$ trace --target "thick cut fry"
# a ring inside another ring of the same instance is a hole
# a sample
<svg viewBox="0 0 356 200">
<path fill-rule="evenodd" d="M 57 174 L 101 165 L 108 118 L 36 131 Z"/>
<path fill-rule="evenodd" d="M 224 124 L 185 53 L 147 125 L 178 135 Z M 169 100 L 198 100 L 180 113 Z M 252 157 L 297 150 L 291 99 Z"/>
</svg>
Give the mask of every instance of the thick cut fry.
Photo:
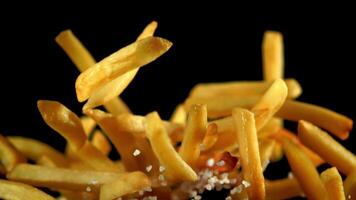
<svg viewBox="0 0 356 200">
<path fill-rule="evenodd" d="M 220 96 L 224 96 L 229 98 L 238 97 L 242 98 L 249 96 L 259 96 L 264 94 L 272 84 L 274 80 L 270 80 L 268 81 L 236 81 L 216 83 L 202 83 L 195 85 L 188 96 L 194 99 L 195 98 L 215 98 Z M 285 79 L 285 82 L 288 88 L 288 98 L 291 99 L 297 98 L 302 93 L 302 89 L 299 83 L 294 79 Z M 282 78 L 281 76 L 277 78 Z"/>
<path fill-rule="evenodd" d="M 89 52 L 79 40 L 72 32 L 71 30 L 65 30 L 60 33 L 55 39 L 57 43 L 65 52 L 76 66 L 80 72 L 82 72 L 94 65 L 95 65 L 96 61 L 95 60 Z M 127 112 L 130 113 L 130 111 L 126 104 L 119 98 L 117 100 L 116 98 L 111 100 L 105 104 L 105 108 L 109 110 L 112 114 L 125 113 Z"/>
<path fill-rule="evenodd" d="M 311 161 L 303 152 L 297 145 L 287 139 L 283 139 L 283 148 L 290 166 L 295 177 L 303 190 L 305 194 L 308 199 L 317 200 L 324 200 L 328 199 L 327 192 L 324 186 L 314 165 Z"/>
<path fill-rule="evenodd" d="M 356 199 L 356 170 L 347 176 L 347 177 L 344 182 L 343 187 L 344 185 L 344 190 L 346 199 L 350 199 L 352 200 Z"/>
<path fill-rule="evenodd" d="M 110 152 L 112 148 L 110 143 L 106 138 L 103 133 L 99 130 L 96 130 L 93 134 L 92 142 L 93 146 L 97 148 L 99 150 L 105 155 L 108 155 Z"/>
<path fill-rule="evenodd" d="M 283 37 L 281 33 L 274 31 L 265 31 L 262 45 L 263 65 L 263 70 L 264 80 L 270 81 L 271 80 L 275 80 L 284 76 L 284 62 Z"/>
<path fill-rule="evenodd" d="M 321 173 L 321 178 L 328 193 L 329 199 L 332 200 L 345 200 L 345 196 L 344 191 L 342 179 L 336 167 L 333 167 L 326 170 Z"/>
<path fill-rule="evenodd" d="M 132 194 L 139 191 L 151 186 L 150 181 L 146 175 L 144 173 L 140 172 L 132 172 L 132 173 L 124 175 L 118 179 L 112 182 L 102 185 L 100 191 L 100 200 L 112 200 L 121 197 L 125 195 Z"/>
<path fill-rule="evenodd" d="M 274 140 L 268 139 L 261 139 L 259 143 L 259 148 L 261 164 L 263 171 L 266 169 L 270 161 L 271 156 L 273 152 L 274 147 L 276 142 Z"/>
<path fill-rule="evenodd" d="M 4 180 L 0 180 L 0 199 L 11 200 L 22 200 L 26 199 L 47 200 L 55 200 L 54 198 L 34 187 L 26 184 L 15 182 Z"/>
<path fill-rule="evenodd" d="M 353 121 L 347 117 L 325 108 L 311 104 L 288 100 L 278 112 L 276 115 L 284 119 L 295 121 L 302 120 L 308 121 L 320 127 L 329 131 L 336 136 L 343 140 L 347 139 L 349 135 L 349 131 L 352 129 Z"/>
<path fill-rule="evenodd" d="M 87 138 L 83 128 L 82 123 L 79 117 L 59 102 L 53 101 L 44 100 L 40 100 L 36 103 L 41 114 L 43 119 L 50 127 L 56 131 L 68 141 L 73 147 L 76 150 L 80 149 L 84 144 Z"/>
<path fill-rule="evenodd" d="M 168 180 L 173 181 L 179 181 L 177 180 L 186 181 L 194 181 L 198 179 L 197 175 L 191 167 L 186 163 L 184 161 L 175 150 L 169 139 L 168 135 L 160 118 L 156 111 L 146 116 L 147 124 L 147 131 L 146 133 L 151 145 L 152 149 L 159 161 L 166 169 L 164 173 Z"/>
<path fill-rule="evenodd" d="M 284 81 L 280 79 L 276 79 L 271 86 L 262 97 L 259 101 L 251 110 L 255 115 L 256 127 L 257 130 L 260 130 L 283 105 L 286 99 L 288 90 Z"/>
<path fill-rule="evenodd" d="M 187 114 L 183 105 L 181 104 L 179 104 L 174 111 L 170 119 L 170 122 L 174 123 L 179 124 L 185 125 L 186 123 L 187 118 Z"/>
<path fill-rule="evenodd" d="M 263 176 L 259 152 L 258 142 L 255 124 L 254 118 L 254 114 L 247 110 L 239 108 L 233 109 L 232 115 L 234 122 L 235 128 L 235 132 L 237 140 L 239 147 L 239 151 L 242 167 L 242 171 L 244 179 L 249 182 L 251 186 L 247 188 L 248 195 L 250 199 L 265 199 L 265 193 L 264 178 Z"/>
<path fill-rule="evenodd" d="M 189 164 L 190 166 L 194 167 L 197 160 L 200 154 L 200 147 L 204 138 L 207 128 L 207 109 L 206 105 L 197 104 L 199 105 L 193 105 L 190 110 L 188 114 L 188 119 L 186 127 L 184 133 L 182 144 L 179 150 L 179 154 L 185 162 Z"/>
<path fill-rule="evenodd" d="M 24 156 L 9 142 L 7 138 L 1 135 L 0 136 L 0 164 L 2 164 L 6 170 L 8 172 L 12 170 L 17 164 L 26 162 L 26 160 Z"/>
<path fill-rule="evenodd" d="M 34 161 L 38 161 L 39 160 L 41 156 L 45 156 L 49 158 L 59 167 L 64 167 L 68 166 L 68 161 L 64 155 L 63 154 L 52 147 L 44 143 L 37 140 L 32 139 L 18 136 L 7 136 L 8 139 L 16 148 L 19 151 L 29 159 Z"/>
<path fill-rule="evenodd" d="M 160 56 L 164 53 L 171 47 L 172 43 L 162 38 L 154 37 L 147 37 L 147 38 L 137 41 L 123 48 L 109 56 L 85 71 L 77 78 L 76 83 L 76 87 L 77 97 L 80 102 L 82 102 L 89 98 L 97 89 L 103 86 L 113 80 L 129 71 L 143 66 L 151 62 Z"/>
<path fill-rule="evenodd" d="M 286 179 L 282 179 L 270 181 L 266 181 L 266 199 L 268 200 L 272 200 L 289 199 L 294 197 L 298 197 L 303 195 L 303 192 L 299 185 L 298 181 L 294 178 L 284 178 Z"/>
<path fill-rule="evenodd" d="M 41 187 L 47 187 L 53 189 L 65 189 L 77 191 L 83 191 L 90 190 L 94 192 L 99 191 L 101 185 L 107 183 L 111 182 L 118 179 L 122 176 L 128 173 L 119 173 L 105 172 L 82 170 L 76 170 L 60 168 L 49 167 L 36 165 L 26 164 L 19 164 L 9 173 L 6 175 L 9 180 L 17 181 Z"/>
<path fill-rule="evenodd" d="M 302 142 L 302 143 L 322 157 L 325 161 L 338 168 L 342 173 L 349 174 L 356 170 L 356 156 L 346 149 L 325 132 L 320 129 L 312 124 L 306 121 L 300 120 L 298 126 L 298 136 Z"/>
</svg>

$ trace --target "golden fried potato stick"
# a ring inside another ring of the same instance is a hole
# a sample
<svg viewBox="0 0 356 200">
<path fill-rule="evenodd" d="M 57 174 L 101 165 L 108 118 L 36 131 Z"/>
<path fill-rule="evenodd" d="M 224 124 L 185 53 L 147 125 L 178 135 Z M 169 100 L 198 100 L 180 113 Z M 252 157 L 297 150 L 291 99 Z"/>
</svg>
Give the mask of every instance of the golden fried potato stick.
<svg viewBox="0 0 356 200">
<path fill-rule="evenodd" d="M 251 186 L 247 188 L 248 197 L 251 199 L 265 199 L 265 189 L 263 173 L 259 152 L 258 142 L 255 123 L 254 118 L 254 114 L 246 109 L 239 108 L 235 108 L 232 112 L 232 116 L 234 121 L 235 131 L 236 136 L 239 148 L 239 152 L 242 166 L 242 170 L 243 178 L 251 184 Z"/>
<path fill-rule="evenodd" d="M 233 81 L 229 82 L 209 83 L 200 83 L 194 86 L 190 92 L 189 97 L 193 99 L 196 98 L 215 98 L 220 96 L 224 96 L 230 98 L 234 98 L 241 97 L 239 98 L 250 96 L 260 96 L 264 94 L 272 84 L 274 80 L 267 81 Z M 288 93 L 287 98 L 292 99 L 299 97 L 302 92 L 302 89 L 300 85 L 297 80 L 293 79 L 285 79 L 285 82 L 288 88 Z M 281 76 L 277 78 L 282 78 Z"/>
<path fill-rule="evenodd" d="M 345 116 L 325 108 L 319 106 L 301 102 L 291 100 L 287 100 L 281 109 L 277 112 L 276 116 L 280 117 L 284 119 L 295 121 L 302 120 L 308 121 L 330 132 L 339 138 L 343 140 L 347 139 L 349 135 L 349 131 L 352 129 L 353 121 Z"/>
<path fill-rule="evenodd" d="M 181 104 L 179 104 L 175 109 L 170 119 L 170 122 L 178 124 L 186 125 L 187 115 L 187 114 L 183 105 Z"/>
<path fill-rule="evenodd" d="M 87 138 L 83 128 L 82 123 L 79 117 L 74 113 L 60 103 L 56 101 L 43 100 L 39 100 L 37 103 L 38 108 L 41 114 L 43 119 L 46 123 L 48 125 L 57 132 L 69 142 L 72 147 L 76 150 L 80 149 L 84 144 Z"/>
<path fill-rule="evenodd" d="M 265 93 L 255 106 L 250 110 L 255 114 L 256 130 L 260 130 L 283 105 L 286 99 L 288 90 L 285 83 L 282 79 L 276 79 L 271 86 Z"/>
<path fill-rule="evenodd" d="M 107 156 L 110 152 L 112 148 L 110 143 L 106 138 L 104 135 L 104 133 L 99 130 L 95 130 L 93 134 L 92 142 L 93 146 L 97 148 L 99 150 L 105 155 Z"/>
<path fill-rule="evenodd" d="M 81 119 L 81 121 L 84 131 L 88 138 L 90 134 L 94 129 L 96 125 L 96 121 L 91 118 L 87 116 L 83 116 L 79 118 Z"/>
<path fill-rule="evenodd" d="M 85 70 L 94 65 L 95 65 L 96 61 L 95 60 L 89 52 L 79 40 L 72 32 L 71 30 L 65 30 L 60 33 L 55 39 L 57 43 L 65 52 L 70 58 L 71 60 L 79 70 L 81 72 L 85 71 Z M 130 113 L 130 111 L 126 104 L 119 98 L 115 99 L 117 98 L 111 100 L 105 104 L 105 108 L 109 110 L 112 114 L 126 113 L 126 112 Z"/>
<path fill-rule="evenodd" d="M 12 170 L 18 164 L 26 162 L 26 158 L 9 142 L 7 138 L 1 135 L 0 136 L 0 164 L 5 168 L 6 172 L 8 172 Z"/>
<path fill-rule="evenodd" d="M 356 158 L 354 154 L 346 149 L 329 135 L 323 131 L 319 128 L 308 122 L 300 119 L 298 126 L 298 136 L 303 144 L 315 152 L 327 162 L 336 167 L 343 173 L 348 175 L 353 172 L 356 168 Z"/>
<path fill-rule="evenodd" d="M 296 144 L 289 140 L 284 138 L 283 141 L 283 148 L 289 164 L 292 170 L 293 174 L 297 180 L 305 194 L 308 199 L 323 200 L 328 199 L 327 191 L 323 184 L 317 171 L 312 162 L 303 152 Z"/>
<path fill-rule="evenodd" d="M 121 173 L 105 172 L 85 170 L 77 170 L 61 168 L 50 167 L 28 164 L 19 164 L 9 173 L 7 174 L 7 178 L 10 180 L 16 181 L 40 187 L 45 187 L 53 189 L 61 189 L 77 191 L 89 191 L 98 192 L 102 184 L 108 183 L 118 179 L 122 176 L 128 173 Z"/>
<path fill-rule="evenodd" d="M 345 200 L 345 196 L 344 191 L 342 179 L 336 167 L 333 167 L 326 170 L 321 173 L 321 178 L 328 193 L 329 199 L 336 200 Z"/>
<path fill-rule="evenodd" d="M 266 31 L 264 34 L 262 45 L 263 67 L 263 72 L 264 80 L 271 81 L 271 80 L 275 80 L 284 76 L 284 54 L 283 41 L 283 37 L 281 33 L 276 31 Z"/>
<path fill-rule="evenodd" d="M 270 161 L 270 159 L 274 149 L 274 147 L 276 143 L 274 140 L 268 139 L 260 139 L 259 142 L 259 151 L 261 164 L 263 171 L 266 169 Z"/>
<path fill-rule="evenodd" d="M 270 119 L 265 126 L 258 131 L 258 133 L 257 133 L 259 138 L 267 138 L 276 133 L 282 128 L 283 124 L 283 122 L 278 118 L 273 117 L 273 118 Z"/>
<path fill-rule="evenodd" d="M 188 114 L 188 118 L 186 127 L 184 131 L 183 138 L 181 146 L 179 150 L 179 154 L 184 161 L 191 166 L 194 167 L 197 160 L 200 154 L 200 148 L 206 132 L 207 128 L 207 109 L 206 105 L 198 104 L 197 105 L 193 105 L 190 109 Z"/>
<path fill-rule="evenodd" d="M 276 162 L 282 159 L 283 157 L 283 151 L 282 144 L 281 144 L 277 142 L 276 144 L 275 142 L 275 145 L 273 149 L 273 151 L 271 155 L 270 160 L 272 162 Z"/>
<path fill-rule="evenodd" d="M 38 189 L 32 186 L 25 184 L 17 182 L 9 181 L 0 179 L 0 199 L 13 200 L 35 199 L 38 200 L 55 200 L 54 198 Z"/>
<path fill-rule="evenodd" d="M 23 137 L 19 136 L 8 136 L 7 138 L 16 148 L 19 151 L 29 159 L 34 161 L 38 161 L 41 157 L 41 156 L 45 156 L 49 158 L 59 167 L 67 167 L 68 165 L 68 161 L 66 157 L 63 154 L 47 144 L 37 140 Z"/>
<path fill-rule="evenodd" d="M 170 140 L 162 122 L 157 112 L 152 112 L 146 116 L 147 129 L 146 131 L 147 137 L 155 154 L 159 161 L 165 168 L 164 174 L 166 178 L 170 181 L 195 181 L 198 179 L 197 175 L 194 171 L 179 155 L 175 150 Z"/>
<path fill-rule="evenodd" d="M 61 197 L 59 198 L 63 198 L 65 200 L 97 200 L 99 198 L 99 194 L 96 192 L 86 192 L 81 191 L 79 192 L 68 190 L 60 190 Z M 57 200 L 60 200 L 58 197 Z"/>
<path fill-rule="evenodd" d="M 129 71 L 143 66 L 151 62 L 160 56 L 164 53 L 171 47 L 172 43 L 162 38 L 156 37 L 147 37 L 147 38 L 137 41 L 127 46 L 112 54 L 80 74 L 76 81 L 76 89 L 78 101 L 82 102 L 89 98 L 97 89 L 103 86 L 113 80 Z"/>
<path fill-rule="evenodd" d="M 348 175 L 344 181 L 344 185 L 343 183 L 345 195 L 346 199 L 356 199 L 356 170 L 354 171 Z"/>
<path fill-rule="evenodd" d="M 285 179 L 281 179 L 270 181 L 266 181 L 266 199 L 271 200 L 289 199 L 295 197 L 303 196 L 303 192 L 299 185 L 298 181 L 294 178 L 283 178 Z"/>
<path fill-rule="evenodd" d="M 218 138 L 218 131 L 217 133 L 218 126 L 214 123 L 210 123 L 207 127 L 206 133 L 203 140 L 201 145 L 202 149 L 200 150 L 205 151 L 206 151 L 213 147 L 216 142 L 217 142 Z"/>
<path fill-rule="evenodd" d="M 57 165 L 56 164 L 52 159 L 51 161 L 51 158 L 44 155 L 42 156 L 37 160 L 36 164 L 43 166 L 52 167 L 61 167 Z"/>
<path fill-rule="evenodd" d="M 111 200 L 116 199 L 125 195 L 132 194 L 139 191 L 151 186 L 151 184 L 149 178 L 143 173 L 138 171 L 127 174 L 126 174 L 122 176 L 118 179 L 112 182 L 102 185 L 100 191 L 100 200 Z"/>
</svg>

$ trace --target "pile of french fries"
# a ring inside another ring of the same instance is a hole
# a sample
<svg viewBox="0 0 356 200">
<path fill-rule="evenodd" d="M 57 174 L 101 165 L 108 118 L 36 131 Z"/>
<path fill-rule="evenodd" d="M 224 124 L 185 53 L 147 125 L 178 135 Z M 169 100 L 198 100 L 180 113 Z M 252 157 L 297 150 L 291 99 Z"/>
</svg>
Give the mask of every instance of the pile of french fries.
<svg viewBox="0 0 356 200">
<path fill-rule="evenodd" d="M 63 31 L 56 37 L 56 41 L 63 49 L 81 72 L 75 83 L 77 98 L 80 103 L 86 101 L 81 118 L 57 101 L 39 100 L 37 106 L 45 123 L 65 138 L 67 142 L 65 152 L 60 152 L 43 142 L 19 136 L 0 136 L 0 185 L 0 199 L 18 200 L 29 199 L 43 200 L 58 199 L 65 200 L 162 199 L 201 199 L 204 191 L 228 189 L 230 192 L 226 199 L 285 199 L 304 196 L 310 199 L 356 199 L 356 158 L 354 154 L 343 147 L 335 138 L 346 140 L 352 127 L 352 120 L 329 109 L 295 100 L 303 92 L 296 79 L 284 79 L 283 40 L 281 33 L 270 31 L 265 32 L 262 46 L 264 81 L 245 81 L 218 83 L 202 83 L 195 86 L 185 101 L 178 105 L 170 120 L 162 120 L 157 112 L 150 113 L 145 116 L 134 115 L 119 97 L 138 72 L 139 68 L 153 61 L 170 49 L 172 43 L 165 39 L 153 36 L 157 26 L 157 22 L 151 22 L 133 43 L 121 49 L 97 63 L 83 45 L 70 30 Z M 290 176 L 279 180 L 268 180 L 264 178 L 264 173 L 270 162 L 278 162 L 284 155 L 288 159 L 291 171 Z M 298 121 L 297 135 L 283 126 L 283 120 Z M 121 155 L 119 160 L 110 160 L 108 154 L 115 150 Z M 47 188 L 58 193 L 59 197 L 53 197 L 38 188 Z M 326 163 L 331 167 L 319 173 L 317 167 Z M 102 105 L 106 110 L 95 109 Z M 343 181 L 341 174 L 345 176 Z"/>
</svg>

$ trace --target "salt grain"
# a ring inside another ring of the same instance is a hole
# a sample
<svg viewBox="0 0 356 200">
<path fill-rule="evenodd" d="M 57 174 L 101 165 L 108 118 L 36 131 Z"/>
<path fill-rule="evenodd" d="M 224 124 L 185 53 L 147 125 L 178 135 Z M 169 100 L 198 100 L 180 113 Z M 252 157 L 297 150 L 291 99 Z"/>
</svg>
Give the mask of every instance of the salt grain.
<svg viewBox="0 0 356 200">
<path fill-rule="evenodd" d="M 86 188 L 86 192 L 91 192 L 92 190 L 90 186 L 87 186 Z"/>
<path fill-rule="evenodd" d="M 245 188 L 248 188 L 251 184 L 247 181 L 243 180 L 242 183 Z"/>
<path fill-rule="evenodd" d="M 133 156 L 135 156 L 135 157 L 141 154 L 141 151 L 139 149 L 135 149 L 134 153 L 133 151 Z"/>
<path fill-rule="evenodd" d="M 221 160 L 215 164 L 220 167 L 225 165 L 225 161 Z"/>
<path fill-rule="evenodd" d="M 224 199 L 227 200 L 232 200 L 231 196 L 228 196 Z"/>
<path fill-rule="evenodd" d="M 159 169 L 160 172 L 164 172 L 165 171 L 165 167 L 164 166 L 160 166 Z"/>
<path fill-rule="evenodd" d="M 149 172 L 152 170 L 152 165 L 148 165 L 147 167 L 146 165 L 146 171 Z"/>
<path fill-rule="evenodd" d="M 215 162 L 213 158 L 211 158 L 207 160 L 206 165 L 210 167 L 214 167 L 213 166 Z"/>
</svg>

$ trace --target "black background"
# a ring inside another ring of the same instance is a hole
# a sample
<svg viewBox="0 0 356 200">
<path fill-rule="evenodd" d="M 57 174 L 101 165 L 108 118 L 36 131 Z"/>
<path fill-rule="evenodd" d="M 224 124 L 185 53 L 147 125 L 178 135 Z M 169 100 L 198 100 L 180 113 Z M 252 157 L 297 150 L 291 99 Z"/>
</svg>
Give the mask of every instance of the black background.
<svg viewBox="0 0 356 200">
<path fill-rule="evenodd" d="M 342 7 L 331 6 L 327 8 L 305 6 L 301 7 L 289 6 L 282 9 L 270 9 L 262 5 L 258 7 L 244 7 L 237 5 L 210 5 L 206 8 L 202 5 L 178 4 L 145 6 L 141 4 L 127 6 L 122 4 L 93 4 L 88 7 L 56 2 L 56 5 L 16 5 L 2 6 L 0 39 L 1 61 L 0 81 L 1 95 L 1 114 L 0 133 L 7 135 L 24 135 L 45 141 L 59 148 L 63 148 L 63 139 L 44 124 L 37 110 L 36 103 L 38 99 L 58 100 L 79 114 L 83 105 L 76 101 L 74 82 L 79 73 L 61 49 L 54 43 L 54 38 L 60 31 L 70 28 L 93 54 L 98 61 L 122 47 L 133 42 L 145 25 L 152 20 L 157 20 L 159 25 L 156 34 L 173 42 L 174 46 L 163 56 L 156 61 L 142 68 L 135 79 L 121 96 L 135 113 L 143 115 L 157 109 L 163 118 L 168 118 L 176 105 L 184 100 L 192 86 L 196 83 L 237 80 L 258 80 L 262 79 L 261 54 L 261 43 L 264 30 L 277 30 L 283 32 L 285 44 L 286 64 L 285 76 L 296 78 L 301 84 L 304 90 L 300 100 L 324 106 L 356 119 L 356 112 L 354 92 L 355 78 L 353 71 L 355 64 L 355 33 L 353 20 L 355 14 L 348 11 L 347 6 Z M 354 145 L 356 138 L 352 131 L 348 141 L 342 143 L 356 152 Z M 272 175 L 280 177 L 286 174 Z"/>
</svg>

